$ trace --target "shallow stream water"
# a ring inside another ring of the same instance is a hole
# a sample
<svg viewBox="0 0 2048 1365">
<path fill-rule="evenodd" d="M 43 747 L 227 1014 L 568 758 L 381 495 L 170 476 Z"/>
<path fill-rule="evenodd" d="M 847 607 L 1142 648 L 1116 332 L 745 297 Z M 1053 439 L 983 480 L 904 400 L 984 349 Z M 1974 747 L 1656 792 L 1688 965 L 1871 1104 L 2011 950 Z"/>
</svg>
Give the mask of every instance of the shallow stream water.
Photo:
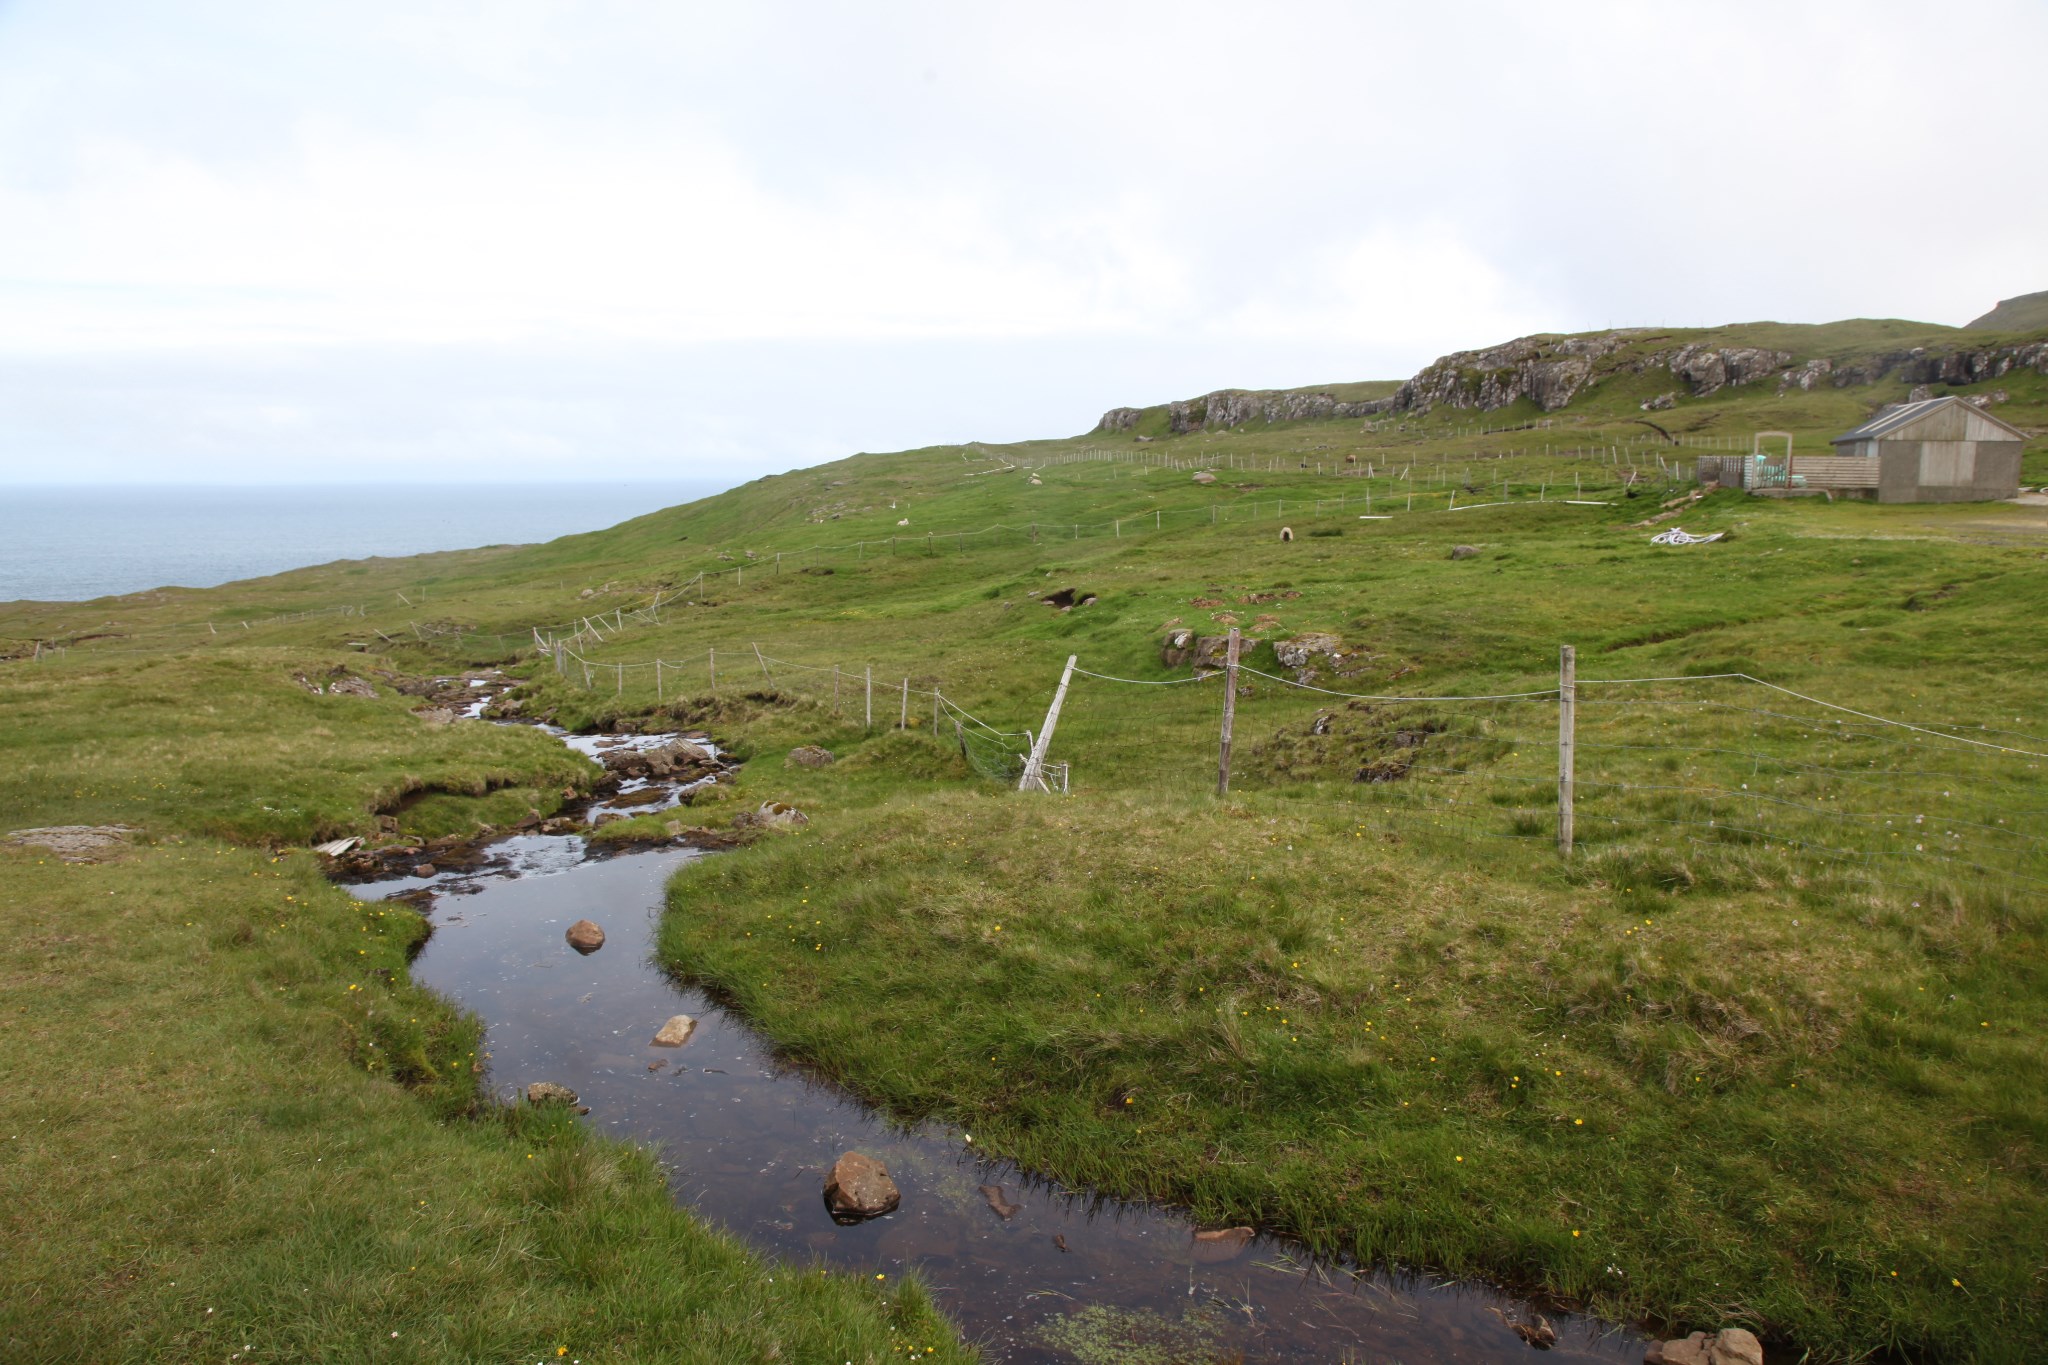
<svg viewBox="0 0 2048 1365">
<path fill-rule="evenodd" d="M 656 965 L 652 953 L 668 877 L 701 853 L 676 848 L 592 858 L 581 835 L 524 835 L 499 840 L 484 867 L 464 874 L 390 880 L 356 888 L 370 899 L 431 885 L 434 933 L 412 968 L 415 978 L 455 999 L 487 1021 L 492 1078 L 504 1093 L 542 1079 L 575 1089 L 599 1129 L 659 1148 L 678 1200 L 771 1256 L 893 1276 L 915 1267 L 959 1329 L 995 1362 L 1335 1361 L 1428 1363 L 1549 1360 L 1640 1362 L 1647 1339 L 1582 1316 L 1546 1314 L 1559 1340 L 1540 1357 L 1508 1324 L 1533 1321 L 1535 1308 L 1485 1287 L 1315 1262 L 1287 1240 L 1262 1236 L 1234 1251 L 1195 1242 L 1193 1225 L 1176 1211 L 1064 1190 L 982 1156 L 962 1130 L 929 1124 L 905 1131 L 843 1093 L 777 1061 L 768 1043 L 696 989 L 679 985 Z M 881 1159 L 903 1192 L 898 1212 L 854 1226 L 835 1224 L 822 1199 L 825 1171 L 849 1149 Z M 603 926 L 606 944 L 584 957 L 565 944 L 566 927 L 581 917 Z M 653 1047 L 652 1034 L 678 1012 L 699 1022 L 683 1048 Z M 569 737 L 586 754 L 597 740 Z"/>
</svg>

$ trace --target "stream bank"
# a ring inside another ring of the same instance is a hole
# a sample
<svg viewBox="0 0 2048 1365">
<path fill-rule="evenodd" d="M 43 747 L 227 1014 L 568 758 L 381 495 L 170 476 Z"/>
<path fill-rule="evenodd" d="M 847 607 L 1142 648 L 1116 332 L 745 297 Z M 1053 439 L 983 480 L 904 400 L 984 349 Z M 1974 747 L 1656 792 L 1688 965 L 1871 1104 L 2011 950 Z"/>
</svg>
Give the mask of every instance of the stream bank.
<svg viewBox="0 0 2048 1365">
<path fill-rule="evenodd" d="M 675 846 L 596 856 L 583 833 L 534 830 L 495 838 L 472 864 L 364 884 L 357 895 L 422 901 L 436 930 L 412 968 L 415 979 L 453 998 L 486 1020 L 492 1077 L 505 1098 L 535 1080 L 572 1088 L 600 1130 L 660 1148 L 674 1195 L 700 1216 L 728 1227 L 766 1255 L 892 1277 L 915 1269 L 966 1337 L 1003 1362 L 1391 1359 L 1415 1364 L 1529 1359 L 1525 1333 L 1542 1321 L 1556 1333 L 1552 1359 L 1639 1362 L 1645 1338 L 1572 1313 L 1550 1312 L 1482 1286 L 1446 1284 L 1429 1276 L 1318 1263 L 1285 1239 L 1237 1233 L 1206 1237 L 1176 1211 L 1063 1189 L 977 1152 L 970 1132 L 934 1123 L 905 1128 L 776 1058 L 772 1046 L 695 987 L 673 981 L 652 958 L 668 878 L 704 850 Z M 858 1150 L 883 1162 L 903 1192 L 899 1211 L 853 1225 L 835 1222 L 822 1197 L 825 1173 L 842 1153 Z M 625 744 L 653 749 L 678 736 L 558 736 L 592 757 Z M 586 917 L 605 929 L 605 946 L 585 956 L 564 942 L 566 928 Z M 656 1047 L 653 1034 L 679 1012 L 698 1021 L 685 1047 Z"/>
</svg>

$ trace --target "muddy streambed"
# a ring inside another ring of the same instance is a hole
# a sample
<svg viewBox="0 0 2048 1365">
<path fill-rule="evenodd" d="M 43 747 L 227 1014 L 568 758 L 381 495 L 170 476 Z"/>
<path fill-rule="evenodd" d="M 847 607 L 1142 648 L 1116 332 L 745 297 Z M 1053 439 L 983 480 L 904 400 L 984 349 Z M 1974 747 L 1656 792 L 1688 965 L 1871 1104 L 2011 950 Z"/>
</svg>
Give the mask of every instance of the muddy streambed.
<svg viewBox="0 0 2048 1365">
<path fill-rule="evenodd" d="M 659 1148 L 678 1200 L 771 1256 L 890 1276 L 915 1268 L 962 1332 L 993 1360 L 1016 1362 L 1216 1361 L 1526 1362 L 1540 1357 L 1510 1327 L 1535 1320 L 1536 1308 L 1486 1288 L 1315 1262 L 1286 1240 L 1262 1236 L 1240 1246 L 1195 1242 L 1191 1222 L 1170 1209 L 1098 1198 L 1038 1181 L 976 1152 L 970 1132 L 934 1124 L 904 1130 L 838 1090 L 776 1060 L 767 1042 L 696 989 L 678 984 L 656 965 L 652 950 L 668 877 L 702 852 L 674 847 L 593 858 L 579 834 L 524 834 L 498 840 L 472 870 L 356 886 L 365 899 L 433 887 L 428 913 L 436 929 L 413 967 L 414 978 L 460 1002 L 487 1021 L 491 1076 L 503 1095 L 541 1079 L 575 1089 L 598 1129 Z M 903 1192 L 898 1212 L 853 1226 L 835 1224 L 821 1196 L 826 1169 L 850 1149 L 882 1160 Z M 1589 1318 L 1550 1312 L 1554 1360 L 1640 1362 L 1647 1339 Z M 580 917 L 602 925 L 608 941 L 589 957 L 570 949 L 563 934 Z M 683 1048 L 653 1047 L 652 1034 L 678 1012 L 697 1018 L 696 1033 Z M 587 754 L 597 741 L 568 737 Z"/>
</svg>

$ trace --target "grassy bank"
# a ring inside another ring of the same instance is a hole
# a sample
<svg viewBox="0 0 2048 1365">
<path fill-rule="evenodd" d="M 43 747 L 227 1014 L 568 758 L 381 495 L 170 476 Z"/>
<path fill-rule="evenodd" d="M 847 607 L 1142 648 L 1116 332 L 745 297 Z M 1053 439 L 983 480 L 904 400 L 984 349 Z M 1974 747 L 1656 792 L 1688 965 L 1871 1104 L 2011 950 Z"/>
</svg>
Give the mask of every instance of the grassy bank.
<svg viewBox="0 0 2048 1365">
<path fill-rule="evenodd" d="M 1071 1181 L 1191 1203 L 1203 1219 L 1284 1227 L 1326 1250 L 1493 1275 L 1586 1300 L 1605 1313 L 1693 1324 L 1740 1317 L 1832 1360 L 1900 1347 L 1941 1359 L 2010 1359 L 2007 1330 L 2042 1313 L 2044 1095 L 2039 905 L 1956 900 L 1923 915 L 1891 892 L 1761 852 L 1676 859 L 1660 849 L 1611 847 L 1567 877 L 1509 849 L 1477 866 L 1467 845 L 1374 820 L 1332 789 L 1308 800 L 1171 801 L 1135 794 L 1052 803 L 960 794 L 892 801 L 821 821 L 811 833 L 691 867 L 674 885 L 663 943 L 668 958 L 712 983 L 784 1044 L 903 1114 L 943 1114 L 995 1149 Z"/>
<path fill-rule="evenodd" d="M 590 767 L 533 731 L 425 724 L 373 659 L 241 646 L 219 654 L 114 657 L 64 671 L 25 669 L 5 679 L 0 829 L 88 822 L 135 826 L 141 842 L 107 863 L 74 866 L 38 848 L 0 846 L 5 893 L 0 1088 L 0 1340 L 15 1358 L 43 1361 L 556 1359 L 612 1360 L 893 1359 L 913 1340 L 952 1360 L 963 1354 L 916 1289 L 767 1265 L 676 1209 L 651 1155 L 589 1134 L 564 1111 L 498 1110 L 482 1100 L 478 1023 L 406 981 L 406 960 L 427 926 L 407 908 L 365 906 L 325 881 L 303 843 L 341 833 L 376 834 L 380 812 L 409 832 L 457 832 L 560 803 L 564 784 L 588 784 Z M 377 697 L 314 695 L 298 679 L 330 680 L 335 668 L 372 680 Z"/>
</svg>

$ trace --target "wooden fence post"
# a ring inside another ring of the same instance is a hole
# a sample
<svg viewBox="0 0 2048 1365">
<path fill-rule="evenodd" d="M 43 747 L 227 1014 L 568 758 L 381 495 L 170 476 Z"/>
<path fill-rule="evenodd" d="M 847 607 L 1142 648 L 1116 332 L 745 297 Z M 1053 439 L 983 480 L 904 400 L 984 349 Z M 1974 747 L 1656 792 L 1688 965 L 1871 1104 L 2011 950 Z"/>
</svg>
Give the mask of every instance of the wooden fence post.
<svg viewBox="0 0 2048 1365">
<path fill-rule="evenodd" d="M 899 729 L 907 731 L 908 707 L 908 681 L 906 676 L 902 681 L 899 720 Z"/>
<path fill-rule="evenodd" d="M 872 706 L 873 700 L 872 667 L 868 665 L 865 669 L 865 709 L 864 728 L 872 731 Z"/>
<path fill-rule="evenodd" d="M 655 661 L 657 689 L 657 702 L 664 700 L 662 671 L 663 666 L 661 661 L 658 657 Z"/>
<path fill-rule="evenodd" d="M 757 643 L 750 642 L 765 680 L 772 686 L 772 677 Z"/>
<path fill-rule="evenodd" d="M 1018 787 L 1019 792 L 1031 790 L 1034 786 L 1050 794 L 1042 775 L 1044 756 L 1048 749 L 1078 656 L 1070 656 L 1067 661 L 1046 718 L 1043 729 L 1034 741 Z"/>
<path fill-rule="evenodd" d="M 707 650 L 710 689 L 715 695 L 716 683 L 715 651 L 715 646 Z"/>
<path fill-rule="evenodd" d="M 1231 627 L 1227 641 L 1225 698 L 1222 718 L 1219 759 L 1218 796 L 1224 796 L 1228 794 L 1240 645 L 1240 635 L 1237 627 Z"/>
<path fill-rule="evenodd" d="M 1565 644 L 1560 651 L 1558 773 L 1558 845 L 1561 856 L 1570 856 L 1574 840 L 1575 679 L 1575 648 Z"/>
</svg>

